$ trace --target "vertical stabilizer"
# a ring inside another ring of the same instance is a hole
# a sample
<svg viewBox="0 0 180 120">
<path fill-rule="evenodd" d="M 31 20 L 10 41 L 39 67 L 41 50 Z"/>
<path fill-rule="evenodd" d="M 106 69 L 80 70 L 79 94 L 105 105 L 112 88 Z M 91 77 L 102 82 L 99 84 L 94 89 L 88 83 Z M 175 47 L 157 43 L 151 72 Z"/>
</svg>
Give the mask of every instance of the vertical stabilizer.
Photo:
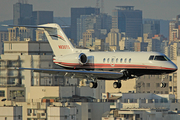
<svg viewBox="0 0 180 120">
<path fill-rule="evenodd" d="M 55 55 L 56 56 L 61 56 L 66 54 L 70 54 L 74 52 L 75 49 L 71 43 L 68 39 L 67 37 L 59 25 L 55 23 L 50 23 L 52 24 L 48 24 L 38 25 L 44 27 L 45 34 L 48 40 Z M 42 29 L 41 27 L 40 29 Z"/>
</svg>

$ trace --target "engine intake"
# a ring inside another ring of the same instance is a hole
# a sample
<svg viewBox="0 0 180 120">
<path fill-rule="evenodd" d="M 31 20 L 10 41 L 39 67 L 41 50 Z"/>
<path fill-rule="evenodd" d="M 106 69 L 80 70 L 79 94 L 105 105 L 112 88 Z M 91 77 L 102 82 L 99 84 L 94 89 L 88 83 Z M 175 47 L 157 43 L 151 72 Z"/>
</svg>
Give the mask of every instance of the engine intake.
<svg viewBox="0 0 180 120">
<path fill-rule="evenodd" d="M 87 56 L 83 53 L 81 53 L 78 58 L 80 64 L 83 65 L 87 64 L 88 60 Z"/>
</svg>

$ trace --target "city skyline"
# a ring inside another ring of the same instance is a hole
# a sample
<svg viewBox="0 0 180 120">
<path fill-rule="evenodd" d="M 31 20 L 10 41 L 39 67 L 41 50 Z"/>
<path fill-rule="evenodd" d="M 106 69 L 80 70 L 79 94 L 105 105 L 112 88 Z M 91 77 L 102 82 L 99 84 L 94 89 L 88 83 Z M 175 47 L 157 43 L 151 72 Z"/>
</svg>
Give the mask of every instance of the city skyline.
<svg viewBox="0 0 180 120">
<path fill-rule="evenodd" d="M 150 0 L 152 1 L 144 0 L 124 0 L 120 1 L 118 0 L 106 1 L 104 0 L 104 12 L 110 14 L 108 15 L 112 15 L 112 10 L 116 8 L 115 6 L 121 6 L 126 5 L 131 6 L 135 6 L 135 9 L 142 10 L 143 12 L 143 18 L 160 19 L 168 20 L 172 20 L 176 15 L 180 14 L 179 11 L 179 7 L 180 1 L 172 0 L 163 0 L 163 3 L 162 0 Z M 92 1 L 84 0 L 76 0 L 70 1 L 72 0 L 67 0 L 62 2 L 57 0 L 50 1 L 46 0 L 37 0 L 39 1 L 33 0 L 29 0 L 28 3 L 33 5 L 33 11 L 54 11 L 54 17 L 70 17 L 71 12 L 71 8 L 76 7 L 96 7 L 96 0 Z M 13 19 L 13 4 L 17 3 L 19 1 L 17 0 L 8 0 L 4 1 L 1 1 L 0 4 L 0 21 L 8 20 Z M 101 6 L 100 0 L 99 1 L 99 6 Z"/>
</svg>

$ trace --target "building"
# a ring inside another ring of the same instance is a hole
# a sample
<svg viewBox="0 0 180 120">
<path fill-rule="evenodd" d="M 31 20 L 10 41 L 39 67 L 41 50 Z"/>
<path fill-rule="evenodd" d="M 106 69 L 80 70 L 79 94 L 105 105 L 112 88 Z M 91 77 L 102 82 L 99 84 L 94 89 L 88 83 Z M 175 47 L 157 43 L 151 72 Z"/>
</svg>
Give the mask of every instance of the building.
<svg viewBox="0 0 180 120">
<path fill-rule="evenodd" d="M 169 79 L 168 77 L 169 83 L 169 94 L 171 94 L 175 95 L 176 100 L 177 98 L 177 85 L 178 87 L 177 82 L 177 72 L 175 72 L 168 75 Z M 173 63 L 177 64 L 177 59 L 172 61 L 175 62 Z"/>
<path fill-rule="evenodd" d="M 33 24 L 36 25 L 45 24 L 49 23 L 53 23 L 53 11 L 34 11 L 32 12 Z"/>
<path fill-rule="evenodd" d="M 112 28 L 117 29 L 118 29 L 122 32 L 125 32 L 126 37 L 136 38 L 138 37 L 142 37 L 142 11 L 140 10 L 134 10 L 134 6 L 115 6 L 118 8 L 113 10 L 112 21 Z"/>
<path fill-rule="evenodd" d="M 14 27 L 12 28 L 8 28 L 8 41 L 32 41 L 33 39 L 33 33 L 32 35 L 33 31 L 34 30 L 23 27 Z"/>
<path fill-rule="evenodd" d="M 8 36 L 9 38 L 8 33 L 8 31 L 0 31 L 0 54 L 3 54 L 4 52 L 4 43 L 2 42 L 7 41 L 8 41 Z"/>
<path fill-rule="evenodd" d="M 4 105 L 6 106 L 0 106 L 0 119 L 3 120 L 23 120 L 22 107 L 20 106 L 8 106 Z"/>
<path fill-rule="evenodd" d="M 163 94 L 168 94 L 169 92 L 169 79 L 168 75 L 144 75 L 145 76 L 140 76 L 142 77 L 137 78 L 136 82 L 136 86 L 135 86 L 137 94 L 138 93 L 148 93 Z M 166 84 L 166 87 L 165 88 L 161 88 L 160 83 L 161 85 L 162 78 L 163 80 Z"/>
<path fill-rule="evenodd" d="M 13 21 L 14 25 L 31 25 L 32 23 L 32 16 L 33 6 L 31 4 L 25 3 L 22 1 L 23 2 L 19 2 L 13 5 Z"/>
<path fill-rule="evenodd" d="M 144 39 L 144 42 L 148 43 L 147 50 L 147 51 L 151 51 L 160 52 L 161 50 L 161 41 L 157 39 L 154 39 L 150 38 L 148 39 Z"/>
<path fill-rule="evenodd" d="M 119 42 L 120 50 L 123 50 L 134 51 L 134 43 L 137 41 L 135 39 L 126 37 L 123 37 Z"/>
<path fill-rule="evenodd" d="M 120 34 L 119 29 L 111 29 L 107 36 L 105 40 L 107 41 L 105 42 L 109 44 L 109 46 L 113 46 L 116 48 L 113 50 L 119 50 L 120 49 L 119 46 L 119 42 L 121 39 L 121 32 Z"/>
<path fill-rule="evenodd" d="M 158 20 L 145 20 L 143 26 L 143 34 L 146 33 L 152 34 L 154 36 L 155 35 L 159 35 L 160 33 L 160 21 Z"/>
<path fill-rule="evenodd" d="M 87 31 L 85 30 L 92 29 L 97 30 L 101 29 L 101 21 L 100 16 L 93 14 L 89 15 L 81 15 L 80 18 L 77 19 L 77 38 L 78 40 L 83 39 L 83 33 Z"/>
<path fill-rule="evenodd" d="M 169 57 L 171 60 L 175 60 L 178 58 L 176 57 L 180 55 L 180 42 L 171 42 L 170 46 L 168 47 L 170 47 L 169 51 L 170 55 L 169 53 Z"/>
<path fill-rule="evenodd" d="M 90 30 L 85 30 L 87 31 L 83 33 L 83 47 L 87 47 L 94 46 L 95 38 L 95 30 L 93 29 L 88 29 Z"/>
<path fill-rule="evenodd" d="M 143 108 L 141 109 L 128 109 L 116 110 L 112 110 L 103 114 L 102 119 L 103 120 L 127 120 L 125 119 L 132 120 L 170 120 L 168 119 L 175 120 L 180 119 L 179 111 L 168 111 L 168 110 L 163 108 L 159 109 L 151 109 L 147 108 Z"/>
<path fill-rule="evenodd" d="M 27 68 L 31 67 L 36 68 L 52 68 L 54 67 L 53 62 L 53 53 L 51 48 L 48 42 L 42 42 L 24 41 L 5 41 L 4 44 L 4 54 L 2 55 L 0 60 L 1 64 L 1 72 L 0 76 L 1 80 L 1 84 L 16 85 L 24 85 L 26 88 L 26 99 L 28 99 L 29 98 L 30 86 L 39 85 L 49 85 L 56 84 L 60 79 L 61 81 L 60 77 L 47 74 L 40 73 L 36 73 L 29 71 L 21 71 L 16 69 L 12 69 L 12 67 L 22 67 Z M 52 78 L 56 79 L 56 82 L 52 82 Z M 48 82 L 45 82 L 46 81 L 48 77 Z"/>
<path fill-rule="evenodd" d="M 98 9 L 96 8 L 89 7 L 85 8 L 71 8 L 71 39 L 73 39 L 75 44 L 77 45 L 79 41 L 77 38 L 77 31 L 76 33 L 77 29 L 77 19 L 80 18 L 81 15 L 89 15 L 97 13 L 97 16 L 100 12 L 100 11 L 99 7 Z"/>
<path fill-rule="evenodd" d="M 180 99 L 180 70 L 178 68 L 177 73 L 177 99 Z M 178 61 L 180 61 L 180 60 L 180 56 L 177 56 L 177 62 L 177 67 L 180 68 L 180 62 L 179 63 Z"/>
<path fill-rule="evenodd" d="M 147 51 L 147 49 L 148 43 L 144 42 L 141 42 L 138 41 L 134 42 L 134 51 Z"/>
<path fill-rule="evenodd" d="M 180 15 L 178 15 L 177 14 L 176 19 L 175 21 L 170 21 L 169 24 L 169 43 L 173 42 L 174 41 L 179 41 L 180 39 L 180 25 L 179 21 Z"/>
</svg>

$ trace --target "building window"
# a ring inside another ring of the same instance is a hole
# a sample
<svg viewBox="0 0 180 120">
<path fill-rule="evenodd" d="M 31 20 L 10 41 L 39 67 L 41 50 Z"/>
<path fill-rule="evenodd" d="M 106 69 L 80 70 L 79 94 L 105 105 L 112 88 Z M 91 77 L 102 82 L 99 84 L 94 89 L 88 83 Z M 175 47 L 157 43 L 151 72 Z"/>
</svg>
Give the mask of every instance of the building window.
<svg viewBox="0 0 180 120">
<path fill-rule="evenodd" d="M 32 109 L 27 109 L 27 115 L 30 116 L 32 112 Z"/>
<path fill-rule="evenodd" d="M 149 87 L 150 87 L 150 83 L 146 83 L 146 86 Z"/>
<path fill-rule="evenodd" d="M 156 87 L 160 87 L 160 83 L 156 83 Z"/>
<path fill-rule="evenodd" d="M 131 63 L 131 57 L 129 60 L 129 63 Z"/>
<path fill-rule="evenodd" d="M 88 112 L 91 112 L 91 109 L 88 109 Z"/>
<path fill-rule="evenodd" d="M 4 90 L 0 90 L 0 97 L 5 97 L 5 91 Z"/>
<path fill-rule="evenodd" d="M 169 87 L 169 92 L 172 92 L 172 87 Z"/>
<path fill-rule="evenodd" d="M 169 81 L 172 81 L 172 76 L 169 76 Z"/>
</svg>

